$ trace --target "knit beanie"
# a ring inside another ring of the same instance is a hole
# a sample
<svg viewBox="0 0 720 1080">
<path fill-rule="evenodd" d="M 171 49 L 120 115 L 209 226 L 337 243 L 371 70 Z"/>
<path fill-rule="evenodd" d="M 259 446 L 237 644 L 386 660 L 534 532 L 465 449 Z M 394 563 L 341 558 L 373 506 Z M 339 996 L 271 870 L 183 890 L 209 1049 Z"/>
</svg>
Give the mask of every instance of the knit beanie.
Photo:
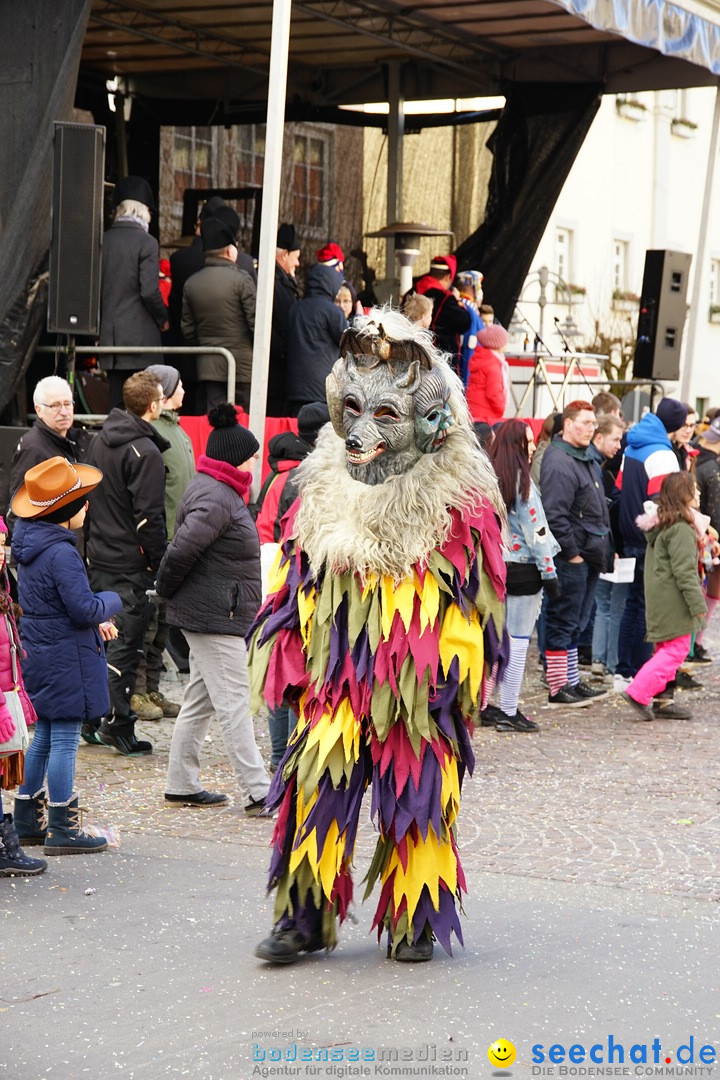
<svg viewBox="0 0 720 1080">
<path fill-rule="evenodd" d="M 213 429 L 208 438 L 205 453 L 207 457 L 236 466 L 241 465 L 259 451 L 259 443 L 251 431 L 238 422 L 234 405 L 226 403 L 218 406 L 209 412 L 208 419 Z"/>
<path fill-rule="evenodd" d="M 484 347 L 493 350 L 501 350 L 507 345 L 509 338 L 507 330 L 501 325 L 497 323 L 493 323 L 486 326 L 477 332 L 477 339 L 479 344 Z"/>
<path fill-rule="evenodd" d="M 7 535 L 8 531 L 7 527 L 3 518 L 0 515 L 0 534 L 4 534 Z"/>
<path fill-rule="evenodd" d="M 671 433 L 676 431 L 685 424 L 688 413 L 688 409 L 687 405 L 675 399 L 667 397 L 661 400 L 656 410 L 656 415 L 661 421 L 667 433 Z"/>
<path fill-rule="evenodd" d="M 172 397 L 176 390 L 180 380 L 180 372 L 174 367 L 168 365 L 154 364 L 145 369 L 155 375 L 162 386 L 164 397 L 167 399 Z"/>
<path fill-rule="evenodd" d="M 327 403 L 318 401 L 307 404 L 301 407 L 298 413 L 298 432 L 301 438 L 310 446 L 314 447 L 320 429 L 331 420 Z"/>
</svg>

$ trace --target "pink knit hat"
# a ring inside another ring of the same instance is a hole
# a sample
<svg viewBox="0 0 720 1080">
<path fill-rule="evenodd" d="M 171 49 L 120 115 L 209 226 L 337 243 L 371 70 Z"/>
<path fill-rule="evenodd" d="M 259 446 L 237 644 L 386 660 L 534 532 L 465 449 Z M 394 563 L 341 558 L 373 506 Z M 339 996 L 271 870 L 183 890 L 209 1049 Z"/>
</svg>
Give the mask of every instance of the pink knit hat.
<svg viewBox="0 0 720 1080">
<path fill-rule="evenodd" d="M 501 350 L 508 344 L 509 336 L 507 330 L 501 325 L 497 323 L 493 323 L 484 327 L 477 335 L 478 343 L 484 347 L 495 350 Z"/>
</svg>

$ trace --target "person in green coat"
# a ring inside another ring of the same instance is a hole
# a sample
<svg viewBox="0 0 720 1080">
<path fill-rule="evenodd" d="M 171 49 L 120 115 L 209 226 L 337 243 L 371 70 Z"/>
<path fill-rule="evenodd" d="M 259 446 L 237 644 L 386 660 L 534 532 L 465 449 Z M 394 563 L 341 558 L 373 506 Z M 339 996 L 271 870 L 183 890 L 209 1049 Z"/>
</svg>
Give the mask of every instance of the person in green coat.
<svg viewBox="0 0 720 1080">
<path fill-rule="evenodd" d="M 161 413 L 153 423 L 171 446 L 162 453 L 166 471 L 165 506 L 168 542 L 173 539 L 177 508 L 188 484 L 195 474 L 195 463 L 191 440 L 179 424 L 179 413 L 185 393 L 179 370 L 169 365 L 156 364 L 149 368 L 162 385 L 164 397 Z M 130 705 L 141 719 L 177 718 L 181 706 L 168 700 L 159 689 L 159 681 L 162 668 L 162 657 L 171 629 L 166 621 L 164 605 L 160 605 L 147 631 L 144 644 L 145 656 L 139 667 L 135 691 Z M 180 647 L 184 651 L 184 640 Z"/>
<path fill-rule="evenodd" d="M 637 519 L 637 524 L 647 535 L 647 550 L 645 566 L 646 639 L 655 643 L 655 653 L 640 669 L 622 696 L 645 721 L 663 717 L 662 705 L 651 706 L 652 699 L 674 678 L 680 665 L 689 653 L 692 634 L 702 629 L 706 620 L 707 608 L 699 573 L 699 537 L 695 522 L 695 513 L 699 504 L 699 494 L 694 477 L 686 471 L 666 475 L 661 487 L 656 515 L 648 512 Z"/>
</svg>

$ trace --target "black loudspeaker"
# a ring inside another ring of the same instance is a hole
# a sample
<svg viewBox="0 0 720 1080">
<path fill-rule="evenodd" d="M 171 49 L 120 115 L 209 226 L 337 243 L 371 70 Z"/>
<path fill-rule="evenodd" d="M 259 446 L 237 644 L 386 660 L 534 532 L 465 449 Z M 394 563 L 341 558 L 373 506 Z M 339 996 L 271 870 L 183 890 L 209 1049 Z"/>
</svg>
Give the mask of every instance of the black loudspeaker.
<svg viewBox="0 0 720 1080">
<path fill-rule="evenodd" d="M 100 126 L 55 122 L 54 129 L 53 189 L 48 312 L 48 332 L 95 335 L 99 332 L 100 268 L 103 216 L 103 196 L 105 128 Z"/>
<path fill-rule="evenodd" d="M 670 250 L 647 250 L 646 255 L 638 322 L 638 332 L 633 369 L 635 378 L 675 381 L 679 378 L 681 344 L 687 309 L 686 301 L 691 255 Z"/>
</svg>

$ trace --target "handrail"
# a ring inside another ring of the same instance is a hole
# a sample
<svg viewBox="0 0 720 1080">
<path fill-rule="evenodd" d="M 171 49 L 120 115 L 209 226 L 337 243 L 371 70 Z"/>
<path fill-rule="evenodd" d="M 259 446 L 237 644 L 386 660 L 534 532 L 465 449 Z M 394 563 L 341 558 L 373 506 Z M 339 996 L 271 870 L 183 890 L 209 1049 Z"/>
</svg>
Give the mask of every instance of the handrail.
<svg viewBox="0 0 720 1080">
<path fill-rule="evenodd" d="M 226 360 L 228 368 L 227 385 L 227 402 L 234 403 L 235 398 L 236 364 L 234 356 L 229 349 L 219 346 L 127 346 L 120 344 L 109 346 L 93 346 L 73 345 L 74 354 L 93 355 L 133 354 L 156 355 L 202 355 L 213 354 L 223 356 Z M 55 354 L 59 351 L 66 351 L 63 345 L 48 346 L 38 346 L 35 352 Z"/>
</svg>

